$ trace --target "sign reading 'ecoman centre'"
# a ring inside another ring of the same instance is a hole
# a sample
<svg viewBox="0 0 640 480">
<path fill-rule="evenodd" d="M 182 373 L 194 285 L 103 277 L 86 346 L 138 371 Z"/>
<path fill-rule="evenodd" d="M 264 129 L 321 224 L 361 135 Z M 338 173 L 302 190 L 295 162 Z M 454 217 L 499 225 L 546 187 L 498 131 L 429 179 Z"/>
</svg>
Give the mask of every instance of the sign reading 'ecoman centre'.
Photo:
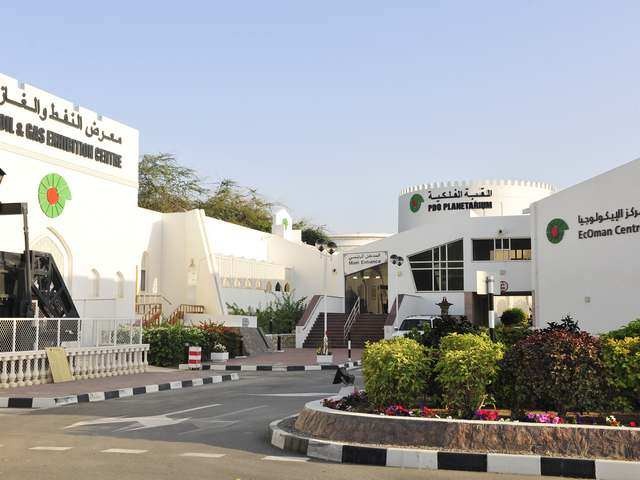
<svg viewBox="0 0 640 480">
<path fill-rule="evenodd" d="M 577 220 L 582 227 L 589 226 L 589 228 L 578 230 L 578 239 L 582 240 L 587 239 L 640 233 L 640 224 L 620 224 L 619 222 L 626 220 L 640 218 L 640 209 L 633 206 L 629 208 L 620 208 L 612 212 L 608 211 L 602 213 L 597 211 L 592 215 L 584 216 L 578 215 Z M 616 224 L 611 227 L 611 223 Z"/>
<path fill-rule="evenodd" d="M 97 120 L 83 129 L 83 119 L 80 113 L 73 112 L 69 113 L 66 109 L 62 112 L 57 111 L 55 103 L 42 107 L 39 98 L 27 99 L 24 92 L 19 100 L 11 97 L 7 86 L 0 86 L 0 106 L 11 105 L 34 114 L 34 122 L 27 122 L 17 121 L 12 115 L 0 114 L 0 133 L 12 135 L 75 155 L 102 163 L 117 168 L 122 168 L 122 156 L 104 148 L 60 134 L 54 130 L 45 128 L 42 122 L 58 122 L 68 127 L 77 129 L 90 139 L 100 142 L 111 142 L 115 144 L 122 144 L 122 138 L 106 132 L 97 125 Z"/>
</svg>

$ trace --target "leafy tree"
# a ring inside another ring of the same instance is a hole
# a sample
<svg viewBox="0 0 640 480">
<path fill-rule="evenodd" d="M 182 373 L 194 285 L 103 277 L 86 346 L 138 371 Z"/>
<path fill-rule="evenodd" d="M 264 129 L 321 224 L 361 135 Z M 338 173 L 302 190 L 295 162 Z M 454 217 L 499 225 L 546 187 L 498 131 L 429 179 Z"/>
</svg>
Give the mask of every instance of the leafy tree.
<svg viewBox="0 0 640 480">
<path fill-rule="evenodd" d="M 236 304 L 231 304 L 227 303 L 227 307 L 230 313 L 234 315 L 243 315 L 256 316 L 258 325 L 264 332 L 270 333 L 270 325 L 272 325 L 274 334 L 286 334 L 294 332 L 295 326 L 304 313 L 306 306 L 306 296 L 296 299 L 293 291 L 279 294 L 273 294 L 274 300 L 269 302 L 264 309 L 254 308 L 250 307 L 246 309 L 240 307 Z"/>
<path fill-rule="evenodd" d="M 326 231 L 326 227 L 323 225 L 318 225 L 312 224 L 308 219 L 302 219 L 294 223 L 293 228 L 298 230 L 302 230 L 301 235 L 303 242 L 314 246 L 319 239 L 327 243 L 330 239 Z"/>
<path fill-rule="evenodd" d="M 140 207 L 162 212 L 176 212 L 189 210 L 195 208 L 197 202 L 206 191 L 200 179 L 194 170 L 179 165 L 173 154 L 164 153 L 146 154 L 140 159 L 138 172 L 139 180 L 138 203 Z"/>
<path fill-rule="evenodd" d="M 272 217 L 271 212 L 272 204 L 259 195 L 255 189 L 241 187 L 234 181 L 230 179 L 223 179 L 216 186 L 213 192 L 203 201 L 198 204 L 198 208 L 203 209 L 208 216 L 254 229 L 267 232 L 271 232 Z"/>
</svg>

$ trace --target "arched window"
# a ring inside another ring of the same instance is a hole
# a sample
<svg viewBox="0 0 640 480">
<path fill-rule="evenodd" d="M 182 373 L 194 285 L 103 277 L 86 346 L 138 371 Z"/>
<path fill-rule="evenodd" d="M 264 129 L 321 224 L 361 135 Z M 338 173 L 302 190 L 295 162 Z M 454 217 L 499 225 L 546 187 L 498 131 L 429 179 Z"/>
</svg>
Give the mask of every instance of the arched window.
<svg viewBox="0 0 640 480">
<path fill-rule="evenodd" d="M 269 280 L 266 284 L 265 288 L 265 292 L 271 292 L 273 288 L 272 284 Z"/>
<path fill-rule="evenodd" d="M 95 269 L 91 270 L 90 296 L 96 298 L 100 297 L 100 273 Z"/>
<path fill-rule="evenodd" d="M 284 292 L 289 293 L 290 291 L 290 284 L 288 283 L 286 283 L 284 287 Z"/>
<path fill-rule="evenodd" d="M 121 272 L 117 272 L 116 275 L 116 298 L 120 299 L 124 298 L 124 276 Z"/>
<path fill-rule="evenodd" d="M 282 291 L 282 287 L 280 283 L 281 282 L 277 282 L 275 287 L 275 291 L 277 292 L 281 292 Z"/>
</svg>

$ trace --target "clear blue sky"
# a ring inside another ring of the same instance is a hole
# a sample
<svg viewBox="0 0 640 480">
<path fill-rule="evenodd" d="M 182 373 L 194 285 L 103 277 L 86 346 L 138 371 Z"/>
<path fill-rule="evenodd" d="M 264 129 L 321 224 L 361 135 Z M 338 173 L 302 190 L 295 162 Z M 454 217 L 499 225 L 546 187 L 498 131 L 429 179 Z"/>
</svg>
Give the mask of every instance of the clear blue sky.
<svg viewBox="0 0 640 480">
<path fill-rule="evenodd" d="M 140 129 L 142 152 L 168 151 L 212 181 L 228 176 L 290 207 L 293 213 L 327 225 L 332 231 L 396 231 L 397 195 L 402 187 L 422 182 L 477 178 L 527 178 L 568 186 L 640 156 L 640 2 L 634 1 L 357 1 L 283 1 L 121 2 L 71 2 L 57 1 L 2 2 L 1 11 L 0 71 Z"/>
</svg>

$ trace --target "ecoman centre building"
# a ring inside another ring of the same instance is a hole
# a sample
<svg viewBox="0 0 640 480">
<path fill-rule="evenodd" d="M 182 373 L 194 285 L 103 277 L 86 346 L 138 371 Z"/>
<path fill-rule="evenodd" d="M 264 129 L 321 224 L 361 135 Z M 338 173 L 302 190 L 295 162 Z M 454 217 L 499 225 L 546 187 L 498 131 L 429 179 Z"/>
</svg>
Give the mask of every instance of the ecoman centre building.
<svg viewBox="0 0 640 480">
<path fill-rule="evenodd" d="M 328 332 L 333 347 L 344 346 L 347 332 L 358 347 L 366 340 L 387 337 L 410 314 L 438 315 L 443 297 L 451 304 L 449 312 L 485 324 L 488 316 L 487 276 L 495 278 L 495 313 L 517 306 L 530 313 L 537 327 L 570 314 L 592 333 L 604 332 L 640 317 L 640 196 L 640 159 L 560 191 L 548 183 L 523 180 L 482 180 L 427 183 L 402 189 L 398 199 L 398 233 L 372 236 L 370 242 L 352 241 L 350 247 L 331 256 L 303 243 L 286 208 L 275 209 L 271 233 L 260 232 L 209 217 L 199 210 L 176 213 L 159 213 L 137 207 L 139 132 L 135 129 L 15 79 L 0 74 L 0 168 L 5 174 L 0 186 L 0 204 L 24 203 L 28 209 L 29 249 L 52 257 L 73 309 L 67 310 L 82 318 L 169 318 L 178 314 L 183 321 L 213 321 L 255 329 L 255 319 L 230 315 L 229 305 L 258 308 L 287 291 L 306 298 L 308 308 L 296 328 L 296 346 L 317 347 L 323 333 L 325 307 L 328 313 Z M 22 214 L 0 205 L 0 297 L 0 319 L 18 316 L 26 311 L 20 297 L 25 244 Z M 390 260 L 399 256 L 405 260 L 401 265 Z"/>
</svg>

